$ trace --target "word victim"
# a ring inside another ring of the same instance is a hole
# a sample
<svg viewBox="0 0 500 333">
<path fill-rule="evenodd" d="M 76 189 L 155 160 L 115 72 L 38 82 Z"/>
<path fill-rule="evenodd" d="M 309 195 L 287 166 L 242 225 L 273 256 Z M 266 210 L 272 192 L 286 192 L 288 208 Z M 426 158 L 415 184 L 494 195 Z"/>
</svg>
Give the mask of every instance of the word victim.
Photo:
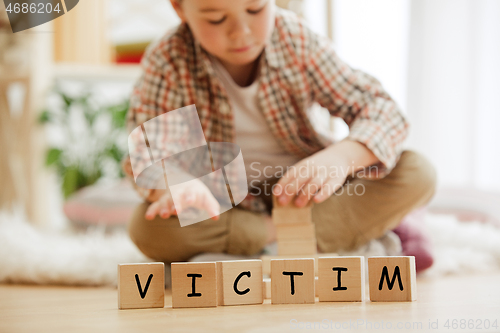
<svg viewBox="0 0 500 333">
<path fill-rule="evenodd" d="M 365 300 L 365 266 L 364 257 L 319 257 L 315 268 L 315 260 L 311 258 L 299 259 L 272 259 L 270 263 L 270 278 L 263 278 L 263 267 L 262 260 L 248 260 L 209 262 L 180 262 L 171 264 L 172 292 L 172 308 L 208 307 L 251 304 L 261 304 L 270 297 L 272 304 L 298 304 L 315 303 L 315 296 L 322 302 L 360 302 Z M 370 301 L 390 301 L 395 302 L 416 300 L 416 274 L 414 257 L 404 256 L 394 257 L 368 257 L 368 282 Z M 139 264 L 118 264 L 118 305 L 120 309 L 164 307 L 164 263 L 143 263 Z"/>
</svg>

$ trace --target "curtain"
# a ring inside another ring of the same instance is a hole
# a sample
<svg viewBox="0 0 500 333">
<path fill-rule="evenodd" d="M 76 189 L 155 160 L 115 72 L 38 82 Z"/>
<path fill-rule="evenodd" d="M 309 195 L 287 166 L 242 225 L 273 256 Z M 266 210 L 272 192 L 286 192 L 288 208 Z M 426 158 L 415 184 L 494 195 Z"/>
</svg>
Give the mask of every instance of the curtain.
<svg viewBox="0 0 500 333">
<path fill-rule="evenodd" d="M 490 191 L 500 192 L 500 149 L 498 145 L 500 141 L 500 38 L 500 0 L 412 0 L 411 5 L 411 20 L 409 40 L 407 112 L 413 126 L 410 138 L 409 145 L 425 153 L 434 163 L 438 171 L 440 184 L 444 186 L 475 188 Z"/>
</svg>

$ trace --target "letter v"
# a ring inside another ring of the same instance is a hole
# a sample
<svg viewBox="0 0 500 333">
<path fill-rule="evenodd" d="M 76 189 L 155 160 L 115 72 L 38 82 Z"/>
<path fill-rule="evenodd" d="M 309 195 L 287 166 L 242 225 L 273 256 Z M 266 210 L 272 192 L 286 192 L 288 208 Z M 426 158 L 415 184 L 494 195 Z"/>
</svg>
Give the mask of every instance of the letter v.
<svg viewBox="0 0 500 333">
<path fill-rule="evenodd" d="M 153 276 L 153 274 L 150 274 L 145 287 L 143 292 L 143 290 L 142 290 L 138 274 L 135 274 L 135 277 L 136 281 L 139 291 L 141 298 L 144 299 L 146 295 L 148 289 Z"/>
</svg>

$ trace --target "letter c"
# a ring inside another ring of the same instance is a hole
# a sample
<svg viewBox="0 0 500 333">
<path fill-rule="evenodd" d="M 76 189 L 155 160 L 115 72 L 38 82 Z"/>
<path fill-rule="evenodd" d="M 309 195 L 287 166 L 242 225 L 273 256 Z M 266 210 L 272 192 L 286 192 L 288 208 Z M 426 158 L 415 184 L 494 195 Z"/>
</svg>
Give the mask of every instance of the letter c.
<svg viewBox="0 0 500 333">
<path fill-rule="evenodd" d="M 245 271 L 247 272 L 241 272 L 235 280 L 234 283 L 233 288 L 237 295 L 244 295 L 248 293 L 250 290 L 250 288 L 244 289 L 246 290 L 240 291 L 237 287 L 237 285 L 240 279 L 245 275 L 249 277 L 250 279 L 251 275 L 250 271 Z"/>
</svg>

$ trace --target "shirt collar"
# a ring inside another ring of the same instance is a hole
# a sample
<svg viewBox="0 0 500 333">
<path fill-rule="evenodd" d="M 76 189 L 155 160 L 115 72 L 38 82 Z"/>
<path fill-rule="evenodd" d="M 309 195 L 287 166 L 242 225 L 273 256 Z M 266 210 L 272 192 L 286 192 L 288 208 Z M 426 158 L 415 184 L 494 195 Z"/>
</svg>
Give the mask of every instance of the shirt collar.
<svg viewBox="0 0 500 333">
<path fill-rule="evenodd" d="M 280 48 L 278 47 L 279 43 L 279 30 L 275 23 L 275 26 L 272 33 L 269 41 L 264 50 L 266 59 L 269 66 L 274 68 L 277 69 L 280 67 L 279 60 L 279 56 Z"/>
</svg>

